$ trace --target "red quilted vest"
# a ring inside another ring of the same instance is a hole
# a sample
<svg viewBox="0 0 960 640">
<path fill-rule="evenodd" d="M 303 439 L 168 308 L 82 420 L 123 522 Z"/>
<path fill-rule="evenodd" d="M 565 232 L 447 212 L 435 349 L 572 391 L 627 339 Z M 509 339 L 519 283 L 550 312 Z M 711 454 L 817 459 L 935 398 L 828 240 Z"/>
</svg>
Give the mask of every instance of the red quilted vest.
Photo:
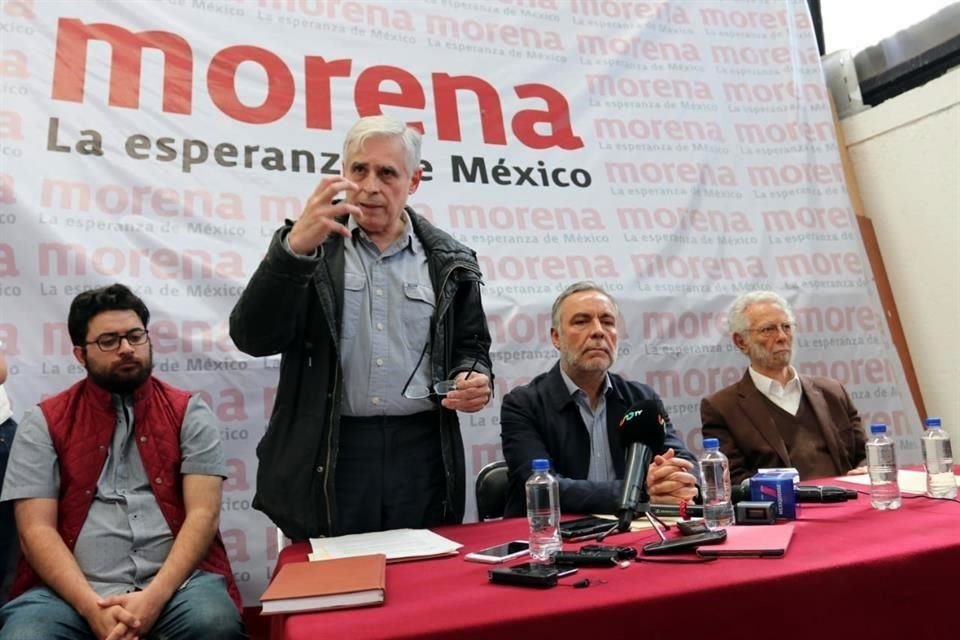
<svg viewBox="0 0 960 640">
<path fill-rule="evenodd" d="M 95 496 L 97 482 L 105 463 L 115 428 L 116 414 L 110 393 L 85 378 L 63 392 L 40 403 L 59 462 L 60 482 L 58 505 L 58 530 L 67 547 L 72 551 Z M 161 511 L 173 535 L 177 536 L 185 518 L 180 469 L 180 430 L 190 394 L 151 377 L 133 393 L 134 436 L 146 472 L 151 480 L 151 487 Z M 219 531 L 198 568 L 224 576 L 231 599 L 242 611 L 242 602 Z M 11 598 L 42 582 L 22 557 L 11 592 Z"/>
</svg>

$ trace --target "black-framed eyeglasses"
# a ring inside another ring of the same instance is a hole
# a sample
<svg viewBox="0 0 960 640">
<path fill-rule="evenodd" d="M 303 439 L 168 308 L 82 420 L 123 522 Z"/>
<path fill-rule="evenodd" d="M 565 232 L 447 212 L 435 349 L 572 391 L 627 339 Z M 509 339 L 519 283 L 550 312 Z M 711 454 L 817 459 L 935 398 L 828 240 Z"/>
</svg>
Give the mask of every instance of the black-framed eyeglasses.
<svg viewBox="0 0 960 640">
<path fill-rule="evenodd" d="M 445 381 L 441 383 L 434 384 L 432 388 L 422 385 L 410 385 L 419 370 L 429 346 L 429 340 L 424 345 L 415 366 L 407 379 L 401 392 L 401 396 L 408 399 L 426 399 L 435 396 L 445 396 L 451 389 L 446 383 L 450 381 Z"/>
<path fill-rule="evenodd" d="M 445 396 L 450 392 L 456 390 L 457 384 L 455 380 L 446 380 L 433 382 L 432 387 L 420 385 L 411 386 L 412 381 L 420 367 L 429 345 L 429 341 L 424 344 L 417 362 L 413 370 L 410 374 L 401 392 L 402 397 L 409 399 L 424 399 L 436 396 L 441 397 Z M 479 351 L 465 377 L 468 378 L 474 372 L 480 358 Z M 478 340 L 476 335 L 473 340 Z"/>
<path fill-rule="evenodd" d="M 106 333 L 99 336 L 94 341 L 85 342 L 83 346 L 88 346 L 95 343 L 99 349 L 104 352 L 110 352 L 115 351 L 120 348 L 121 342 L 125 339 L 132 346 L 139 346 L 149 342 L 149 331 L 145 329 L 134 329 L 123 334 L 115 333 Z"/>
<path fill-rule="evenodd" d="M 768 325 L 755 329 L 750 329 L 750 331 L 760 334 L 763 338 L 770 338 L 776 336 L 780 330 L 786 335 L 792 335 L 794 324 L 787 322 L 783 323 Z"/>
</svg>

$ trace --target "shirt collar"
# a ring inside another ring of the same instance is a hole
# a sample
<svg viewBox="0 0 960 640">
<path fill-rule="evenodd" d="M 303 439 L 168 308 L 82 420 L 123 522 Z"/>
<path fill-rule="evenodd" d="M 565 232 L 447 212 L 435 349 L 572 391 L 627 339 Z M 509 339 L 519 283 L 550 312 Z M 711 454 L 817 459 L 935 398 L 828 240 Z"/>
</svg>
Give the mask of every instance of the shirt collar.
<svg viewBox="0 0 960 640">
<path fill-rule="evenodd" d="M 561 366 L 559 368 L 562 379 L 571 397 L 576 397 L 578 393 L 585 397 L 587 395 L 568 375 Z M 605 374 L 603 386 L 600 396 L 605 396 L 606 394 L 612 387 L 610 380 L 609 374 Z"/>
<path fill-rule="evenodd" d="M 381 254 L 385 257 L 404 250 L 408 250 L 414 254 L 419 253 L 421 246 L 413 231 L 413 229 L 405 210 L 401 214 L 404 224 L 404 233 L 389 247 Z M 376 249 L 376 253 L 381 253 L 370 239 L 366 232 L 359 225 L 354 216 L 349 216 L 346 227 L 350 233 L 354 243 L 359 239 L 367 246 Z"/>
<path fill-rule="evenodd" d="M 802 390 L 799 379 L 795 369 L 791 366 L 789 370 L 791 377 L 785 385 L 781 385 L 779 381 L 773 379 L 760 373 L 750 366 L 748 370 L 755 387 L 763 393 L 767 395 L 782 395 L 788 392 Z"/>
</svg>

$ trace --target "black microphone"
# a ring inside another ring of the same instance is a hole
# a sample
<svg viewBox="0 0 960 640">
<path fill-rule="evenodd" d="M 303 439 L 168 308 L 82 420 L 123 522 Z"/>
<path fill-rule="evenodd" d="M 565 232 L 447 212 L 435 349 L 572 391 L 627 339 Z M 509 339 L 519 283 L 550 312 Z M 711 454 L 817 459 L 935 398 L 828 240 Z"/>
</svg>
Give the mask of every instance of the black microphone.
<svg viewBox="0 0 960 640">
<path fill-rule="evenodd" d="M 857 491 L 836 486 L 798 485 L 795 488 L 796 501 L 799 503 L 835 503 L 844 502 L 851 499 L 857 499 L 858 495 Z"/>
<path fill-rule="evenodd" d="M 645 400 L 636 404 L 624 415 L 619 425 L 619 436 L 621 445 L 627 452 L 622 492 L 617 513 L 619 531 L 628 531 L 637 509 L 644 486 L 647 469 L 654 455 L 663 453 L 665 440 L 665 424 L 655 400 Z"/>
<path fill-rule="evenodd" d="M 746 478 L 738 484 L 732 484 L 731 489 L 731 503 L 736 504 L 742 501 L 752 501 L 750 482 L 750 478 Z"/>
</svg>

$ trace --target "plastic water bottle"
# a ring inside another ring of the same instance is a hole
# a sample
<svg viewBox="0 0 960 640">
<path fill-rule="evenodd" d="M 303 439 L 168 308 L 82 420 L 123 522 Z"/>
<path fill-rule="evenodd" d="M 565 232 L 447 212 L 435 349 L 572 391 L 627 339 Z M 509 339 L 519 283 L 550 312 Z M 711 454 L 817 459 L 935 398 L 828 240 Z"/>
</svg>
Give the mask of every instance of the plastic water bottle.
<svg viewBox="0 0 960 640">
<path fill-rule="evenodd" d="M 533 473 L 526 482 L 525 487 L 529 535 L 530 557 L 533 562 L 549 562 L 553 554 L 561 550 L 562 546 L 559 529 L 560 515 L 559 486 L 558 480 L 550 472 L 549 459 L 535 459 L 532 463 Z"/>
<path fill-rule="evenodd" d="M 728 459 L 719 449 L 719 440 L 715 438 L 704 438 L 703 445 L 705 450 L 698 462 L 701 476 L 704 513 L 704 520 L 707 527 L 712 530 L 721 529 L 734 524 L 734 517 Z"/>
<path fill-rule="evenodd" d="M 921 439 L 926 473 L 927 495 L 932 498 L 940 498 L 951 499 L 957 497 L 957 487 L 953 469 L 953 464 L 951 442 L 948 434 L 942 430 L 940 418 L 932 417 L 925 420 L 926 430 Z"/>
<path fill-rule="evenodd" d="M 870 493 L 872 506 L 879 510 L 891 510 L 898 509 L 901 505 L 901 497 L 898 479 L 895 444 L 886 434 L 886 425 L 877 423 L 870 426 L 871 438 L 866 444 L 866 449 L 871 488 Z"/>
</svg>

